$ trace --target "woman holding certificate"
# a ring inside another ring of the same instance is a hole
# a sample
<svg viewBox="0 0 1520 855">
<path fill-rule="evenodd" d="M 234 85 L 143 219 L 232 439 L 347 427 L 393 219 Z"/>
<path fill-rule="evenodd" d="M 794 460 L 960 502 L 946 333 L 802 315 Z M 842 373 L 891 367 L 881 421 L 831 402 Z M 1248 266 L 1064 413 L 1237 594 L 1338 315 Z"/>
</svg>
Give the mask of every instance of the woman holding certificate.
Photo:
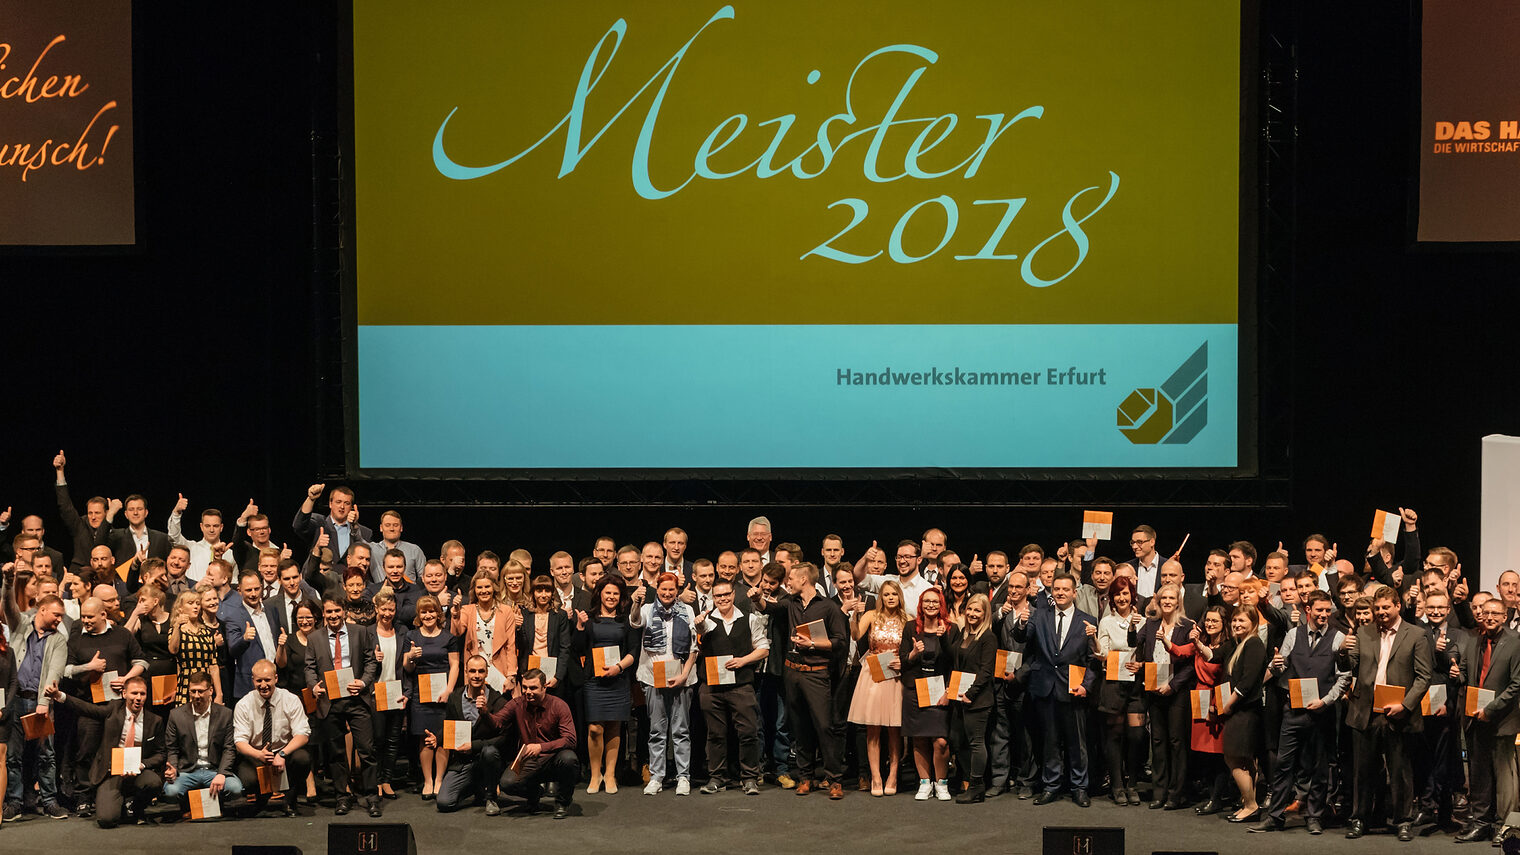
<svg viewBox="0 0 1520 855">
<path fill-rule="evenodd" d="M 695 662 L 699 658 L 694 627 L 700 622 L 686 604 L 678 601 L 679 579 L 674 573 L 664 572 L 657 577 L 655 589 L 656 602 L 643 603 L 643 587 L 635 590 L 629 620 L 630 626 L 643 631 L 636 678 L 643 687 L 649 716 L 649 757 L 650 779 L 643 792 L 648 796 L 661 792 L 667 769 L 667 757 L 673 754 L 676 776 L 676 795 L 690 795 L 691 740 L 689 722 L 691 688 L 696 682 Z M 699 619 L 706 620 L 706 612 Z"/>
<path fill-rule="evenodd" d="M 562 699 L 568 699 L 568 687 L 563 685 L 570 663 L 568 654 L 570 625 L 565 613 L 559 607 L 559 601 L 552 578 L 542 575 L 534 578 L 531 584 L 530 608 L 524 615 L 518 633 L 519 673 L 525 672 L 529 667 L 538 667 L 546 673 L 546 685 L 551 693 Z"/>
<path fill-rule="evenodd" d="M 865 646 L 860 677 L 856 683 L 849 710 L 848 721 L 866 726 L 866 748 L 870 769 L 871 794 L 875 796 L 896 794 L 898 771 L 901 759 L 901 729 L 903 709 L 903 685 L 895 678 L 901 669 L 899 651 L 909 619 L 904 607 L 902 589 L 895 579 L 888 578 L 881 582 L 876 601 L 876 608 L 861 614 L 852 612 L 850 629 L 859 646 Z M 881 756 L 884 739 L 889 751 L 887 774 L 883 780 Z"/>
<path fill-rule="evenodd" d="M 997 655 L 997 634 L 991 631 L 990 604 L 986 594 L 976 593 L 967 601 L 964 611 L 964 623 L 959 642 L 953 649 L 955 666 L 954 676 L 961 680 L 970 679 L 969 685 L 957 684 L 950 711 L 950 730 L 954 737 L 959 776 L 970 779 L 969 789 L 954 796 L 957 803 L 973 803 L 985 801 L 985 777 L 988 755 L 986 741 L 987 725 L 994 698 L 993 676 Z"/>
<path fill-rule="evenodd" d="M 915 800 L 928 800 L 932 795 L 942 801 L 951 800 L 948 779 L 948 698 L 946 683 L 952 670 L 955 648 L 959 641 L 959 630 L 944 614 L 944 595 L 938 587 L 929 587 L 920 594 L 916 619 L 906 625 L 899 651 L 903 689 L 902 720 L 903 735 L 911 741 L 915 765 L 920 782 Z"/>
<path fill-rule="evenodd" d="M 1259 808 L 1255 795 L 1255 758 L 1261 747 L 1262 718 L 1261 713 L 1263 679 L 1268 657 L 1266 646 L 1257 633 L 1262 619 L 1254 607 L 1243 606 L 1235 609 L 1230 622 L 1235 645 L 1226 658 L 1230 688 L 1220 703 L 1219 714 L 1224 721 L 1222 744 L 1225 760 L 1240 792 L 1241 807 L 1228 819 L 1232 822 L 1245 822 L 1259 819 Z"/>
<path fill-rule="evenodd" d="M 1151 809 L 1179 810 L 1188 779 L 1189 737 L 1191 713 L 1189 694 L 1197 679 L 1193 664 L 1194 648 L 1189 637 L 1195 623 L 1184 616 L 1180 607 L 1181 587 L 1175 583 L 1167 583 L 1158 590 L 1152 600 L 1157 614 L 1130 635 L 1137 662 L 1155 665 L 1154 683 L 1144 683 L 1151 742 L 1153 783 Z"/>
<path fill-rule="evenodd" d="M 415 612 L 416 627 L 407 636 L 401 664 L 409 678 L 406 683 L 411 718 L 410 733 L 421 742 L 426 733 L 442 733 L 447 704 L 461 673 L 461 639 L 442 628 L 440 601 L 431 595 L 425 595 L 417 601 Z M 448 762 L 448 749 L 427 749 L 424 745 L 419 752 L 419 765 L 422 771 L 424 800 L 432 800 L 438 793 Z"/>
<path fill-rule="evenodd" d="M 1223 720 L 1215 713 L 1214 688 L 1228 679 L 1226 659 L 1234 646 L 1227 633 L 1227 611 L 1224 605 L 1214 605 L 1205 611 L 1201 621 L 1193 626 L 1190 636 L 1195 652 L 1193 659 L 1196 682 L 1193 692 L 1196 699 L 1190 703 L 1190 708 L 1198 706 L 1192 721 L 1191 744 L 1193 750 L 1201 755 L 1221 756 L 1223 752 L 1222 742 Z M 1221 758 L 1208 763 L 1213 768 L 1206 773 L 1212 780 L 1209 797 L 1194 810 L 1200 815 L 1216 814 L 1223 810 L 1230 775 Z M 1207 698 L 1200 697 L 1205 690 Z"/>
<path fill-rule="evenodd" d="M 1097 639 L 1099 656 L 1105 659 L 1105 678 L 1099 688 L 1098 709 L 1105 717 L 1104 752 L 1109 771 L 1111 800 L 1118 805 L 1140 805 L 1140 796 L 1134 785 L 1144 767 L 1146 739 L 1143 693 L 1145 674 L 1143 665 L 1135 654 L 1132 636 L 1142 623 L 1142 614 L 1135 609 L 1135 583 L 1129 576 L 1118 576 L 1109 587 L 1110 610 L 1099 621 Z"/>
<path fill-rule="evenodd" d="M 585 686 L 585 700 L 590 780 L 587 793 L 596 793 L 604 784 L 608 793 L 617 793 L 616 762 L 620 754 L 622 725 L 630 718 L 631 700 L 627 672 L 636 660 L 637 641 L 620 609 L 624 588 L 618 578 L 606 575 L 592 590 L 592 615 L 578 611 L 570 656 L 585 657 L 588 676 Z"/>
<path fill-rule="evenodd" d="M 395 623 L 397 607 L 395 596 L 386 590 L 373 595 L 373 606 L 375 615 L 376 659 L 379 665 L 379 673 L 375 682 L 388 682 L 398 680 L 402 677 L 400 662 L 406 630 Z M 396 799 L 391 779 L 401 747 L 407 716 L 407 709 L 379 709 L 377 705 L 373 718 L 373 736 L 379 761 L 377 777 L 379 795 L 384 798 Z M 424 800 L 430 800 L 436 792 L 436 787 L 424 787 Z M 425 781 L 431 781 L 432 777 L 425 775 Z"/>
</svg>

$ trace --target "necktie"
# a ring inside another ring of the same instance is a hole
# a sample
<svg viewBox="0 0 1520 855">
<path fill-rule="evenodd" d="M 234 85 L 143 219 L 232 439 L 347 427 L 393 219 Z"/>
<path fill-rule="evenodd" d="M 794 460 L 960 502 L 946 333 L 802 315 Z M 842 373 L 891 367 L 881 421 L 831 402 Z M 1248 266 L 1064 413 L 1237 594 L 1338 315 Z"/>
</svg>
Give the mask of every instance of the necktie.
<svg viewBox="0 0 1520 855">
<path fill-rule="evenodd" d="M 342 668 L 342 638 L 340 632 L 333 632 L 332 636 L 334 643 L 334 653 L 333 657 L 335 669 Z"/>
<path fill-rule="evenodd" d="M 1311 650 L 1315 648 L 1319 644 L 1320 633 L 1317 631 L 1311 631 L 1309 634 L 1311 645 Z"/>
<path fill-rule="evenodd" d="M 1491 663 L 1491 655 L 1494 642 L 1494 638 L 1490 637 L 1486 639 L 1482 661 L 1479 684 L 1480 688 L 1486 681 L 1486 677 L 1489 672 Z"/>
<path fill-rule="evenodd" d="M 135 715 L 129 715 L 124 734 L 124 747 L 130 748 L 135 746 L 135 724 L 136 720 Z"/>
<path fill-rule="evenodd" d="M 261 747 L 267 748 L 271 744 L 273 728 L 271 702 L 266 700 L 264 706 L 263 720 L 261 737 L 262 737 Z"/>
<path fill-rule="evenodd" d="M 1064 634 L 1064 612 L 1057 611 L 1057 622 L 1056 626 L 1057 644 L 1058 647 L 1063 644 Z"/>
</svg>

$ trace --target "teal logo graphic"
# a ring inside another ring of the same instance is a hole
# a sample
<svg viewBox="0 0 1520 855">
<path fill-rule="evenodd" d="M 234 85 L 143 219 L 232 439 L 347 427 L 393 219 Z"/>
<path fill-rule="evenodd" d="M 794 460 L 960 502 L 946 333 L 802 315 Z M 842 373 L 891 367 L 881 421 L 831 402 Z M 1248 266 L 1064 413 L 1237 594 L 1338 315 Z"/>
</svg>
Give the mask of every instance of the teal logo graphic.
<svg viewBox="0 0 1520 855">
<path fill-rule="evenodd" d="M 1206 341 L 1158 388 L 1136 388 L 1117 407 L 1117 427 L 1131 442 L 1138 445 L 1161 444 L 1187 444 L 1207 425 L 1207 369 L 1208 345 Z"/>
</svg>

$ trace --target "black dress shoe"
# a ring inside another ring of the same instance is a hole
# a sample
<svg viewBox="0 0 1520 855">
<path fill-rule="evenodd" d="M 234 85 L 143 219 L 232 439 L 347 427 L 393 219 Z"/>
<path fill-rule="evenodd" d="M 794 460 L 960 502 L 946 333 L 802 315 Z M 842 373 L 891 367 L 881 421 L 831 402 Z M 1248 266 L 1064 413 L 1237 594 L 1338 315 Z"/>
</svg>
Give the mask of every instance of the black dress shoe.
<svg viewBox="0 0 1520 855">
<path fill-rule="evenodd" d="M 1159 810 L 1163 808 L 1166 803 L 1163 797 L 1152 801 L 1148 805 L 1149 810 Z"/>
<path fill-rule="evenodd" d="M 1429 811 L 1421 810 L 1416 814 L 1411 823 L 1412 825 L 1417 826 L 1431 824 L 1437 822 L 1435 814 Z"/>
<path fill-rule="evenodd" d="M 1492 847 L 1501 847 L 1506 839 L 1510 836 L 1513 827 L 1506 825 L 1501 825 L 1499 829 L 1495 831 L 1492 840 Z"/>
<path fill-rule="evenodd" d="M 1169 799 L 1163 807 L 1164 810 L 1169 811 L 1181 810 L 1185 805 L 1177 801 Z"/>
<path fill-rule="evenodd" d="M 1412 823 L 1405 822 L 1397 824 L 1397 838 L 1402 842 L 1407 842 L 1412 841 L 1413 837 Z"/>
<path fill-rule="evenodd" d="M 1306 821 L 1306 830 L 1311 835 L 1319 835 L 1323 833 L 1323 828 L 1319 819 L 1315 818 L 1308 818 Z"/>
<path fill-rule="evenodd" d="M 1220 802 L 1214 799 L 1209 799 L 1197 807 L 1194 811 L 1201 816 L 1211 815 L 1219 813 L 1223 810 L 1224 805 Z"/>
<path fill-rule="evenodd" d="M 1491 830 L 1487 824 L 1478 822 L 1469 822 L 1454 839 L 1459 843 L 1477 842 L 1489 839 Z"/>
<path fill-rule="evenodd" d="M 1365 823 L 1360 819 L 1351 819 L 1348 824 L 1348 829 L 1345 835 L 1345 839 L 1358 839 L 1363 836 L 1365 829 Z"/>
<path fill-rule="evenodd" d="M 1250 827 L 1248 831 L 1252 833 L 1258 833 L 1275 832 L 1283 830 L 1284 826 L 1283 822 L 1268 816 L 1259 823 Z"/>
<path fill-rule="evenodd" d="M 368 799 L 368 815 L 372 818 L 381 818 L 383 813 L 381 799 L 377 796 L 372 795 Z"/>
<path fill-rule="evenodd" d="M 556 804 L 553 814 L 553 819 L 558 820 L 565 819 L 568 815 L 568 806 L 561 804 Z"/>
<path fill-rule="evenodd" d="M 1050 804 L 1056 801 L 1058 797 L 1054 791 L 1047 791 L 1042 793 L 1036 798 L 1034 803 L 1041 806 Z"/>
<path fill-rule="evenodd" d="M 343 816 L 349 813 L 353 806 L 351 797 L 345 795 L 341 795 L 336 798 L 334 813 L 338 816 Z"/>
<path fill-rule="evenodd" d="M 1073 801 L 1078 807 L 1085 808 L 1089 807 L 1091 802 L 1087 792 L 1083 789 L 1076 789 L 1073 794 Z"/>
</svg>

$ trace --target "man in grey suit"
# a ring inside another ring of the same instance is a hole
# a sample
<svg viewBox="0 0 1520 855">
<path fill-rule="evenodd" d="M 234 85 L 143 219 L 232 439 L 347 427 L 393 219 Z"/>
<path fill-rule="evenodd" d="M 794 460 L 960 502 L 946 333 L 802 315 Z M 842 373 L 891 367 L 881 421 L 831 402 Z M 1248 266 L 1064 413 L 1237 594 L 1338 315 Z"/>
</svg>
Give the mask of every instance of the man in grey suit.
<svg viewBox="0 0 1520 855">
<path fill-rule="evenodd" d="M 163 776 L 166 782 L 163 793 L 166 798 L 180 799 L 193 789 L 209 788 L 213 797 L 235 798 L 243 793 L 242 782 L 232 771 L 236 756 L 233 737 L 233 714 L 227 707 L 213 703 L 212 680 L 206 672 L 195 672 L 188 677 L 188 704 L 176 707 L 169 714 L 165 731 L 166 763 Z"/>
<path fill-rule="evenodd" d="M 377 788 L 377 767 L 373 739 L 372 699 L 371 688 L 380 670 L 375 656 L 376 640 L 373 629 L 362 625 L 345 623 L 346 611 L 342 600 L 334 593 L 323 598 L 323 628 L 309 636 L 306 667 L 308 688 L 312 689 L 318 700 L 317 716 L 325 721 L 326 754 L 331 764 L 331 776 L 337 793 L 335 815 L 344 816 L 355 806 L 354 789 L 365 797 L 369 816 L 377 818 L 382 814 Z M 352 668 L 352 678 L 336 686 L 336 692 L 329 692 L 325 675 L 342 668 Z M 359 767 L 350 771 L 344 740 L 347 733 L 352 734 Z"/>
<path fill-rule="evenodd" d="M 1429 635 L 1422 627 L 1402 621 L 1398 591 L 1384 586 L 1374 597 L 1374 620 L 1349 636 L 1338 654 L 1344 667 L 1356 675 L 1356 687 L 1351 694 L 1345 720 L 1352 731 L 1356 771 L 1354 807 L 1345 838 L 1356 839 L 1364 835 L 1378 792 L 1385 787 L 1381 768 L 1386 764 L 1389 809 L 1398 825 L 1398 837 L 1405 842 L 1412 839 L 1413 782 L 1412 754 L 1418 744 L 1413 738 L 1424 725 L 1419 706 L 1432 678 L 1434 652 Z M 1393 686 L 1402 693 L 1398 699 L 1385 698 L 1382 705 L 1375 704 L 1376 686 Z"/>
<path fill-rule="evenodd" d="M 1493 698 L 1478 708 L 1475 715 L 1467 718 L 1467 738 L 1470 754 L 1469 793 L 1469 820 L 1457 837 L 1458 842 L 1473 842 L 1488 839 L 1496 820 L 1501 820 L 1517 808 L 1516 754 L 1515 737 L 1520 728 L 1520 635 L 1506 627 L 1507 608 L 1503 600 L 1495 598 L 1486 601 L 1478 612 L 1479 634 L 1467 637 L 1458 661 L 1451 668 L 1460 672 L 1469 693 L 1483 688 L 1492 692 Z M 1510 828 L 1504 824 L 1491 839 L 1498 846 L 1508 835 Z M 1464 710 L 1468 707 L 1465 696 L 1456 708 Z"/>
</svg>

